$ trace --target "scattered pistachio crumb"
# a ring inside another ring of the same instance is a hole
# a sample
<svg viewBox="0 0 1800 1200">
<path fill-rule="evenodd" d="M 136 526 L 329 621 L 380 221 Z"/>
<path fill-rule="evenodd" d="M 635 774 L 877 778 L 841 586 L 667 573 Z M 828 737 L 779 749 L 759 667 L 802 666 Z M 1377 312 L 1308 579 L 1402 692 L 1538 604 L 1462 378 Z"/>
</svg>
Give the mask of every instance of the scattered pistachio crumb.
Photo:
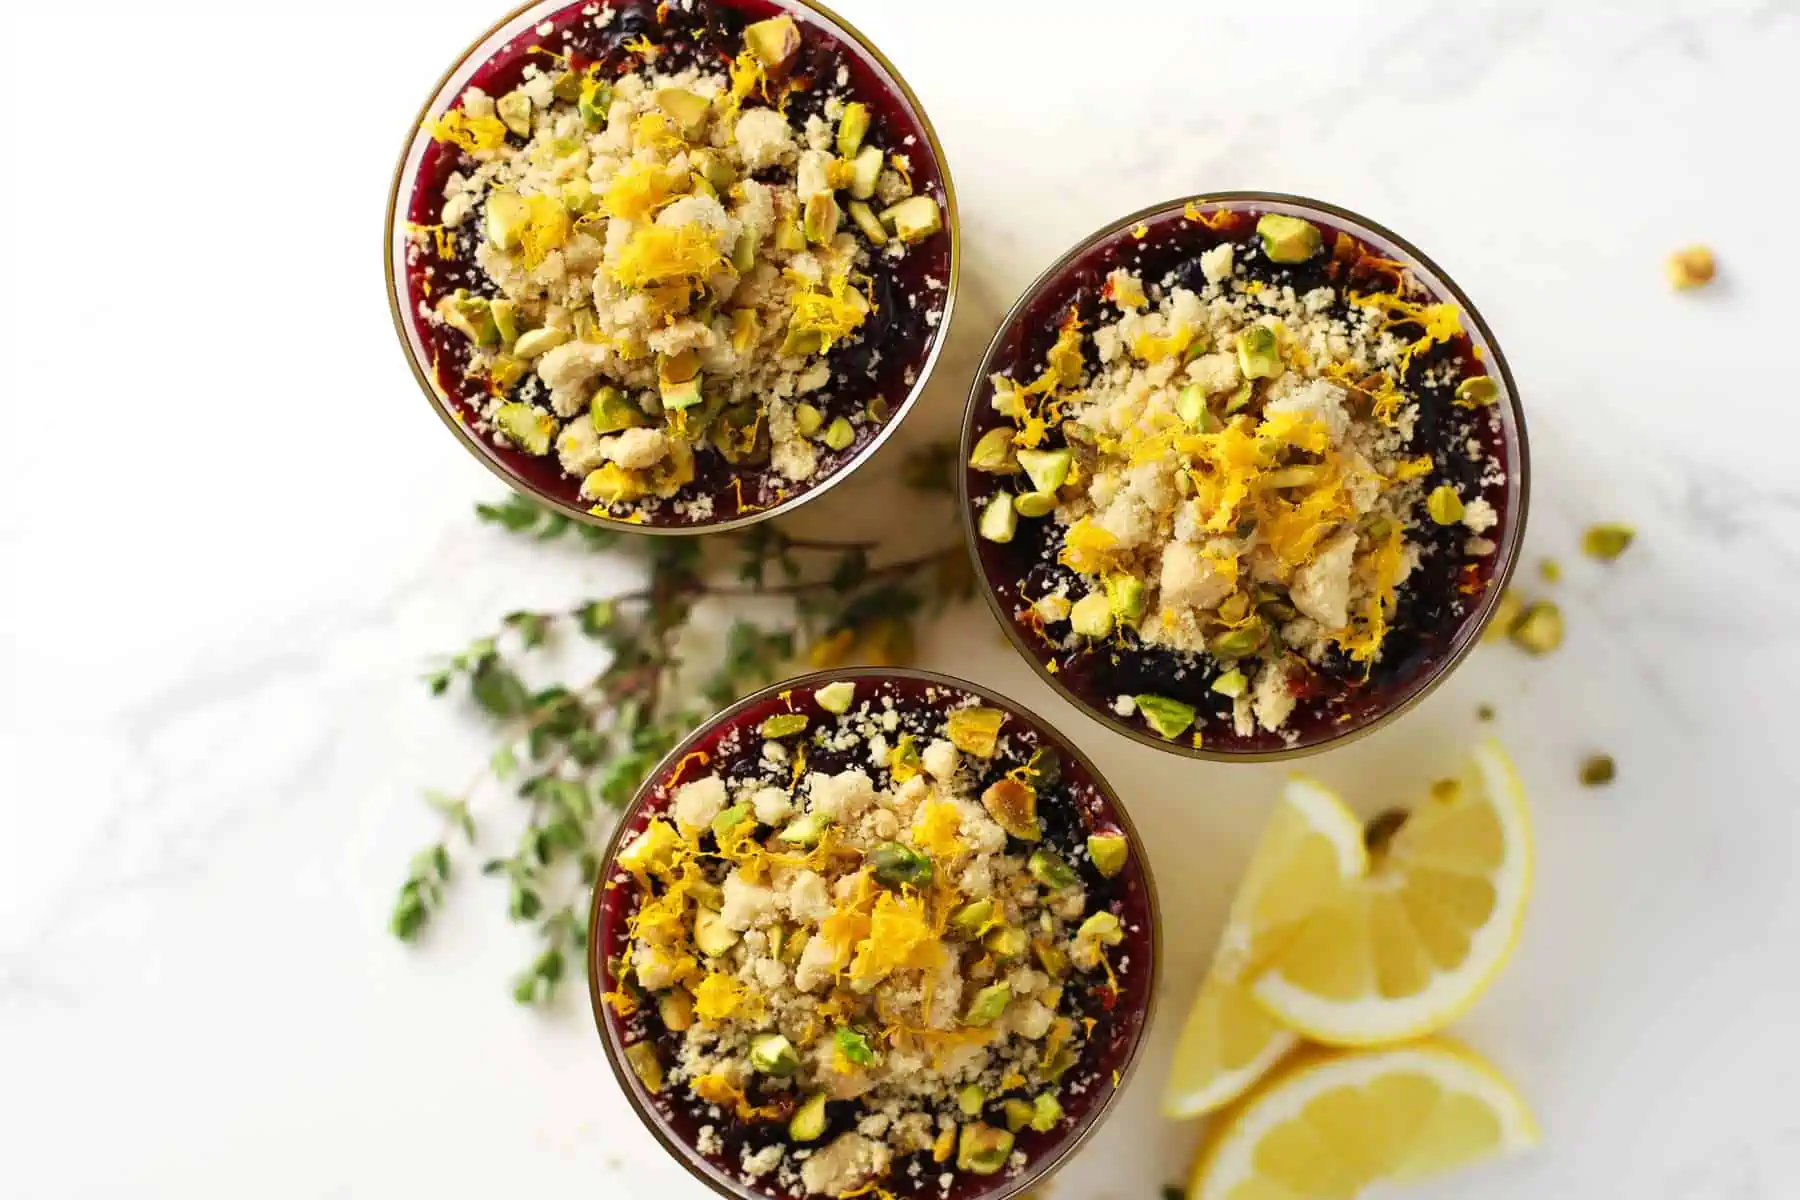
<svg viewBox="0 0 1800 1200">
<path fill-rule="evenodd" d="M 1533 654 L 1539 655 L 1551 653 L 1560 647 L 1564 634 L 1563 618 L 1559 607 L 1551 601 L 1541 601 L 1530 605 L 1509 633 L 1514 643 Z"/>
<path fill-rule="evenodd" d="M 1560 563 L 1554 558 L 1546 557 L 1540 561 L 1539 568 L 1541 577 L 1548 583 L 1558 583 L 1562 577 L 1562 569 Z"/>
<path fill-rule="evenodd" d="M 1678 290 L 1688 290 L 1709 284 L 1715 278 L 1716 266 L 1713 254 L 1706 246 L 1695 245 L 1680 250 L 1671 255 L 1666 264 L 1667 275 L 1672 286 Z"/>
<path fill-rule="evenodd" d="M 1635 539 L 1635 530 L 1630 526 L 1617 523 L 1602 523 L 1589 527 L 1583 537 L 1583 550 L 1588 556 L 1607 562 L 1615 560 L 1625 552 Z"/>
<path fill-rule="evenodd" d="M 1609 755 L 1601 753 L 1588 756 L 1583 762 L 1580 771 L 1580 780 L 1583 785 L 1589 787 L 1605 786 L 1615 780 L 1616 770 L 1614 759 Z"/>
<path fill-rule="evenodd" d="M 1497 714 L 1495 709 L 1492 705 L 1484 703 L 1478 706 L 1476 714 L 1479 721 L 1486 722 L 1490 722 L 1494 720 Z"/>
</svg>

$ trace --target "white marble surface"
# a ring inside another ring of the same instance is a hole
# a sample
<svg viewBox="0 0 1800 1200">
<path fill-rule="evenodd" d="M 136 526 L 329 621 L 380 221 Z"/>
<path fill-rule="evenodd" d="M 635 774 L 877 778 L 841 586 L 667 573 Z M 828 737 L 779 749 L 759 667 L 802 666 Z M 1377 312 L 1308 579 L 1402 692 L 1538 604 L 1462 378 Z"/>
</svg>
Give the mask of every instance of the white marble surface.
<svg viewBox="0 0 1800 1200">
<path fill-rule="evenodd" d="M 459 779 L 483 754 L 476 727 L 416 685 L 420 664 L 522 604 L 559 602 L 608 582 L 603 562 L 510 544 L 468 516 L 496 487 L 426 412 L 392 339 L 376 260 L 383 191 L 408 118 L 444 62 L 497 13 L 494 0 L 324 0 L 297 6 L 98 0 L 73 10 L 33 5 L 5 17 L 7 415 L 0 470 L 0 1195 L 34 1197 L 697 1196 L 616 1095 L 579 996 L 544 1018 L 515 1009 L 504 982 L 528 949 L 484 886 L 461 890 L 426 946 L 404 950 L 382 931 L 407 855 L 432 834 L 418 789 Z M 1476 703 L 1491 701 L 1537 801 L 1540 879 L 1521 954 L 1461 1031 L 1514 1076 L 1540 1111 L 1548 1141 L 1535 1157 L 1420 1190 L 1419 1196 L 1775 1200 L 1800 1194 L 1800 889 L 1794 884 L 1800 775 L 1786 740 L 1800 666 L 1800 459 L 1794 421 L 1800 23 L 1796 5 L 1533 5 L 1108 3 L 841 0 L 908 73 L 942 130 L 962 197 L 968 265 L 951 347 L 913 434 L 948 427 L 999 309 L 1059 250 L 1114 214 L 1191 189 L 1261 187 L 1312 193 L 1373 215 L 1426 247 L 1484 307 L 1525 390 L 1536 470 L 1530 548 L 1566 563 L 1567 649 L 1543 663 L 1487 647 L 1430 703 L 1385 734 L 1314 764 L 1370 808 L 1406 796 L 1473 735 Z M 1163 1058 L 1278 771 L 1182 766 L 1105 734 L 1052 698 L 973 608 L 931 638 L 926 664 L 956 667 L 1068 721 L 1151 832 L 1170 925 L 1168 1003 L 1122 1110 L 1053 1190 L 1073 1200 L 1144 1200 L 1179 1173 L 1193 1134 L 1153 1116 Z M 1693 240 L 1718 249 L 1720 285 L 1678 298 L 1662 285 L 1663 254 Z M 1636 522 L 1642 543 L 1611 571 L 1578 557 L 1578 530 L 1598 518 Z M 1617 755 L 1621 779 L 1606 791 L 1575 787 L 1576 762 L 1597 747 Z M 821 517 L 849 522 L 858 505 L 841 491 Z"/>
</svg>

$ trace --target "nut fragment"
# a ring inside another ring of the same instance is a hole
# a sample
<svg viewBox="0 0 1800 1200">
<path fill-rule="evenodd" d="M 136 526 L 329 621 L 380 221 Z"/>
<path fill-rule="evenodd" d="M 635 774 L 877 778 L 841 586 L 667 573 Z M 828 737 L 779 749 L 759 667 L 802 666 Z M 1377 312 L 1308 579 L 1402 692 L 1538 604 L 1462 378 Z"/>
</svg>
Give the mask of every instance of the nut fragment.
<svg viewBox="0 0 1800 1200">
<path fill-rule="evenodd" d="M 981 800 L 984 807 L 994 819 L 1010 836 L 1027 841 L 1037 841 L 1041 835 L 1037 817 L 1037 790 L 1008 775 L 996 781 L 983 792 Z"/>
<path fill-rule="evenodd" d="M 970 456 L 969 465 L 974 469 L 992 474 L 1009 474 L 1017 471 L 1019 467 L 1013 442 L 1013 431 L 1002 426 L 986 431 L 977 442 Z"/>
<path fill-rule="evenodd" d="M 779 1034 L 762 1034 L 751 1039 L 748 1056 L 753 1069 L 778 1077 L 787 1077 L 796 1073 L 801 1065 L 798 1054 L 788 1038 Z"/>
<path fill-rule="evenodd" d="M 1494 379 L 1488 376 L 1472 376 L 1460 382 L 1455 391 L 1455 402 L 1462 407 L 1476 408 L 1490 406 L 1496 402 L 1499 392 L 1498 386 Z"/>
<path fill-rule="evenodd" d="M 999 732 L 1007 718 L 1003 710 L 982 706 L 974 706 L 955 710 L 950 714 L 946 724 L 946 735 L 949 741 L 961 751 L 983 758 L 992 758 L 996 751 Z"/>
<path fill-rule="evenodd" d="M 1270 213 L 1259 218 L 1256 228 L 1265 255 L 1274 263 L 1297 263 L 1309 260 L 1322 250 L 1322 234 L 1318 227 L 1300 218 Z"/>
<path fill-rule="evenodd" d="M 1278 341 L 1273 329 L 1265 325 L 1255 325 L 1237 334 L 1236 350 L 1240 371 L 1246 380 L 1261 378 L 1272 378 L 1282 373 L 1283 365 L 1280 357 Z"/>
<path fill-rule="evenodd" d="M 1129 846 L 1127 838 L 1121 833 L 1095 833 L 1086 838 L 1086 847 L 1090 858 L 1098 872 L 1105 878 L 1115 878 L 1123 869 L 1129 858 Z"/>
<path fill-rule="evenodd" d="M 1094 592 L 1074 603 L 1069 616 L 1074 633 L 1095 639 L 1108 637 L 1113 630 L 1115 618 L 1110 600 L 1103 592 Z"/>
<path fill-rule="evenodd" d="M 1591 557 L 1610 562 L 1621 556 L 1634 540 L 1636 531 L 1629 525 L 1611 523 L 1592 526 L 1583 535 L 1583 552 Z"/>
<path fill-rule="evenodd" d="M 1713 254 L 1707 247 L 1695 245 L 1679 250 L 1670 257 L 1666 265 L 1667 275 L 1672 286 L 1679 290 L 1686 290 L 1706 285 L 1712 281 L 1717 270 Z"/>
<path fill-rule="evenodd" d="M 1071 887 L 1079 882 L 1079 876 L 1059 855 L 1047 850 L 1037 850 L 1032 853 L 1027 862 L 1027 870 L 1031 877 L 1043 886 L 1054 891 Z"/>
<path fill-rule="evenodd" d="M 814 701 L 825 711 L 839 715 L 846 714 L 854 701 L 855 691 L 855 683 L 847 680 L 839 680 L 819 688 L 814 694 Z"/>
<path fill-rule="evenodd" d="M 977 1122 L 961 1129 L 956 1161 L 957 1169 L 978 1175 L 990 1175 L 998 1173 L 1010 1159 L 1015 1139 L 1013 1133 Z"/>
<path fill-rule="evenodd" d="M 1434 523 L 1443 526 L 1454 525 L 1461 521 L 1465 513 L 1465 506 L 1455 488 L 1447 483 L 1434 489 L 1427 498 L 1427 512 Z"/>
<path fill-rule="evenodd" d="M 1133 698 L 1137 710 L 1157 733 L 1168 741 L 1180 736 L 1193 722 L 1197 712 L 1193 706 L 1167 698 L 1153 695 L 1138 695 Z"/>
<path fill-rule="evenodd" d="M 801 1105 L 789 1122 L 788 1133 L 792 1140 L 803 1143 L 817 1140 L 824 1132 L 827 1122 L 827 1095 L 822 1092 L 811 1096 Z"/>
<path fill-rule="evenodd" d="M 1580 769 L 1580 781 L 1584 786 L 1593 787 L 1603 786 L 1612 782 L 1617 774 L 1614 759 L 1608 754 L 1594 754 L 1585 759 Z"/>
<path fill-rule="evenodd" d="M 664 1084 L 664 1071 L 654 1045 L 649 1042 L 638 1042 L 626 1048 L 624 1052 L 627 1063 L 645 1088 L 653 1094 L 660 1092 Z"/>
<path fill-rule="evenodd" d="M 1558 605 L 1545 600 L 1531 605 L 1509 633 L 1516 645 L 1534 654 L 1546 654 L 1554 651 L 1561 645 L 1564 634 L 1563 618 Z"/>
<path fill-rule="evenodd" d="M 1003 982 L 982 988 L 975 995 L 963 1017 L 963 1023 L 972 1026 L 982 1026 L 991 1024 L 1003 1014 L 1011 1000 L 1011 986 Z"/>
<path fill-rule="evenodd" d="M 797 25 L 791 17 L 783 15 L 778 17 L 753 23 L 745 28 L 743 34 L 744 45 L 763 66 L 772 70 L 777 70 L 787 65 L 800 50 L 801 38 Z"/>
<path fill-rule="evenodd" d="M 929 885 L 933 877 L 933 864 L 927 856 L 898 842 L 884 842 L 876 845 L 868 852 L 867 860 L 877 881 L 894 887 L 907 886 L 922 888 Z"/>
</svg>

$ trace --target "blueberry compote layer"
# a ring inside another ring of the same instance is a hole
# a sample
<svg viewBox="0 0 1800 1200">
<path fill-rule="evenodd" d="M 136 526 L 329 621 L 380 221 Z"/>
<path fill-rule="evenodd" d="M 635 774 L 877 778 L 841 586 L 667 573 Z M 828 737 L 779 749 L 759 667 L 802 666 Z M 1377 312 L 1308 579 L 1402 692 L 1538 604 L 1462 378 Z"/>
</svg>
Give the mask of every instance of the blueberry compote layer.
<svg viewBox="0 0 1800 1200">
<path fill-rule="evenodd" d="M 1289 684 L 1296 706 L 1281 730 L 1233 726 L 1234 699 L 1212 685 L 1241 664 L 1206 653 L 1149 644 L 1124 622 L 1104 641 L 1073 638 L 1069 621 L 1046 621 L 1033 602 L 1057 591 L 1078 597 L 1093 585 L 1058 560 L 1067 526 L 1052 520 L 1020 520 L 1011 541 L 975 540 L 980 566 L 1001 612 L 1014 625 L 1018 641 L 1058 685 L 1105 723 L 1140 738 L 1154 735 L 1120 698 L 1150 694 L 1193 706 L 1198 717 L 1178 743 L 1220 753 L 1270 753 L 1318 747 L 1369 723 L 1417 696 L 1477 635 L 1510 557 L 1521 513 L 1522 481 L 1511 478 L 1520 434 L 1508 400 L 1474 407 L 1456 402 L 1458 384 L 1496 365 L 1479 354 L 1464 331 L 1417 352 L 1400 372 L 1401 387 L 1418 408 L 1401 452 L 1431 458 L 1425 489 L 1447 484 L 1466 502 L 1485 500 L 1496 520 L 1478 535 L 1462 523 L 1439 524 L 1420 513 L 1405 533 L 1418 561 L 1399 589 L 1374 661 L 1358 661 L 1336 646 L 1297 668 Z M 1350 316 L 1350 299 L 1427 283 L 1402 265 L 1414 256 L 1336 225 L 1327 213 L 1303 213 L 1323 234 L 1323 251 L 1302 263 L 1276 263 L 1261 253 L 1255 229 L 1264 209 L 1242 200 L 1183 212 L 1179 205 L 1099 239 L 1038 287 L 996 339 L 971 406 L 964 457 L 986 432 L 1013 424 L 990 404 L 989 376 L 1003 373 L 1022 383 L 1039 375 L 1071 309 L 1089 332 L 1118 318 L 1120 310 L 1104 292 L 1110 272 L 1127 269 L 1160 295 L 1174 288 L 1205 289 L 1201 254 L 1228 241 L 1237 249 L 1237 284 L 1306 293 L 1328 286 L 1336 295 L 1325 315 Z M 964 466 L 972 521 L 991 497 L 1017 486 L 1014 480 Z M 1435 294 L 1427 284 L 1406 293 L 1419 304 L 1453 303 L 1466 326 L 1473 318 L 1456 296 Z M 1093 337 L 1082 343 L 1086 371 L 1100 367 Z M 1053 420 L 1044 449 L 1070 444 Z M 1391 328 L 1404 341 L 1423 331 L 1400 320 Z"/>
<path fill-rule="evenodd" d="M 642 69 L 649 60 L 660 73 L 695 67 L 723 72 L 742 49 L 744 26 L 786 13 L 798 20 L 803 39 L 782 109 L 796 128 L 823 110 L 827 93 L 862 102 L 872 111 L 868 142 L 907 156 L 915 191 L 942 198 L 946 182 L 922 117 L 909 103 L 897 81 L 848 34 L 808 10 L 757 0 L 698 0 L 682 6 L 646 0 L 588 1 L 553 10 L 529 25 L 477 67 L 464 83 L 500 97 L 520 85 L 528 65 L 585 72 L 596 66 L 602 79 Z M 858 457 L 898 413 L 923 373 L 944 323 L 927 321 L 927 313 L 943 314 L 951 274 L 953 230 L 947 230 L 899 258 L 873 256 L 863 285 L 872 307 L 857 336 L 830 349 L 831 386 L 807 397 L 829 423 L 840 416 L 852 419 L 856 438 L 842 449 L 819 445 L 820 469 L 805 481 L 794 483 L 763 467 L 733 466 L 708 447 L 699 450 L 695 479 L 681 490 L 679 503 L 651 504 L 631 519 L 653 526 L 679 527 L 724 523 L 784 503 L 819 486 Z M 425 319 L 421 311 L 460 288 L 489 299 L 498 291 L 474 260 L 483 222 L 474 220 L 418 241 L 408 252 L 400 305 L 404 318 L 425 349 L 421 366 L 433 379 L 442 402 L 486 458 L 541 496 L 582 512 L 593 506 L 580 492 L 582 479 L 565 474 L 555 454 L 535 455 L 475 430 L 483 399 L 480 379 L 466 377 L 470 342 L 457 331 Z M 438 227 L 450 175 L 471 169 L 472 159 L 454 144 L 428 141 L 414 176 L 402 182 L 401 216 L 413 228 Z M 520 135 L 508 133 L 509 144 L 523 144 Z"/>
<path fill-rule="evenodd" d="M 768 778 L 760 728 L 769 717 L 795 711 L 821 727 L 838 720 L 812 698 L 831 678 L 854 680 L 858 707 L 870 700 L 878 711 L 890 702 L 899 724 L 885 734 L 891 745 L 909 732 L 923 745 L 942 736 L 947 712 L 972 702 L 1007 711 L 1000 754 L 985 760 L 965 760 L 977 791 L 1034 761 L 1040 769 L 1052 755 L 1056 766 L 1037 777 L 1042 840 L 1031 845 L 1057 854 L 1078 871 L 1088 913 L 1109 912 L 1119 919 L 1125 939 L 1107 952 L 1111 974 L 1074 975 L 1065 991 L 1060 1012 L 1090 1026 L 1057 1089 L 1063 1116 L 1048 1133 L 1021 1128 L 1013 1149 L 1025 1162 L 989 1176 L 959 1171 L 926 1150 L 897 1156 L 878 1186 L 892 1196 L 963 1200 L 1012 1187 L 1058 1161 L 1102 1114 L 1134 1057 L 1148 1019 L 1158 960 L 1152 885 L 1134 836 L 1122 871 L 1104 876 L 1083 849 L 1090 834 L 1130 834 L 1107 788 L 1064 738 L 989 696 L 981 696 L 942 678 L 855 672 L 799 681 L 730 710 L 683 748 L 673 765 L 650 782 L 624 820 L 614 846 L 629 846 L 655 819 L 669 820 L 672 797 L 680 785 L 715 772 L 729 782 Z M 678 1062 L 684 1038 L 664 1025 L 657 1003 L 644 1003 L 623 1018 L 603 995 L 621 990 L 620 963 L 632 944 L 629 922 L 643 897 L 638 880 L 609 858 L 592 911 L 590 983 L 608 1051 L 648 1119 L 711 1182 L 737 1194 L 802 1198 L 805 1189 L 790 1171 L 751 1177 L 743 1168 L 745 1159 L 773 1145 L 813 1152 L 854 1129 L 868 1116 L 860 1101 L 832 1101 L 823 1134 L 801 1147 L 787 1133 L 796 1098 L 790 1089 L 750 1085 L 746 1102 L 768 1113 L 748 1122 L 697 1098 L 673 1081 L 652 1095 L 624 1064 L 627 1048 L 648 1042 L 663 1064 Z M 848 749 L 808 745 L 806 770 L 827 773 L 861 767 L 880 779 L 864 743 Z M 1000 1096 L 993 1096 L 974 1119 L 950 1101 L 933 1114 L 966 1125 L 973 1119 L 1004 1128 Z"/>
</svg>

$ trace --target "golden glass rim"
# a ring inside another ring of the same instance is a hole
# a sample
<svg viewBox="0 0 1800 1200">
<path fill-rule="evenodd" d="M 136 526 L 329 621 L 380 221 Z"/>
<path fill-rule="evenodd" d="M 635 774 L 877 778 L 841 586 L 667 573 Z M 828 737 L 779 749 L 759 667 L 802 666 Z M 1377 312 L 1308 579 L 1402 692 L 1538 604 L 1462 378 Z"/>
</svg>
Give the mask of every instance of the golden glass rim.
<svg viewBox="0 0 1800 1200">
<path fill-rule="evenodd" d="M 771 1192 L 759 1191 L 718 1170 L 693 1147 L 682 1141 L 640 1096 L 640 1085 L 607 1023 L 601 969 L 603 950 L 600 925 L 604 895 L 626 832 L 656 788 L 656 784 L 720 726 L 744 711 L 788 691 L 815 688 L 835 681 L 904 680 L 957 690 L 980 698 L 1022 718 L 1073 758 L 1109 803 L 1112 817 L 1127 837 L 1140 865 L 1149 920 L 1150 961 L 1142 1021 L 1118 1076 L 1084 1124 L 1051 1154 L 1015 1177 L 998 1180 L 994 1191 L 978 1191 L 971 1200 L 1017 1200 L 1064 1168 L 1109 1117 L 1142 1058 L 1159 1004 L 1163 962 L 1161 912 L 1150 854 L 1118 792 L 1087 753 L 1065 731 L 1030 708 L 986 686 L 942 672 L 910 667 L 863 667 L 820 670 L 770 684 L 725 706 L 701 723 L 650 770 L 630 802 L 620 811 L 604 852 L 592 892 L 587 930 L 586 967 L 591 1008 L 609 1067 L 640 1122 L 688 1173 L 726 1200 L 770 1200 Z"/>
<path fill-rule="evenodd" d="M 482 48 L 504 30 L 535 10 L 562 11 L 580 0 L 526 0 L 510 10 L 470 43 L 440 76 L 414 118 L 392 173 L 385 214 L 383 269 L 390 316 L 407 363 L 433 411 L 474 458 L 511 489 L 567 517 L 600 528 L 652 536 L 686 537 L 739 530 L 792 512 L 836 487 L 868 462 L 896 431 L 924 394 L 947 343 L 959 285 L 962 254 L 960 216 L 949 160 L 928 111 L 896 65 L 860 29 L 818 0 L 768 0 L 784 11 L 809 13 L 843 34 L 882 69 L 919 123 L 938 170 L 944 194 L 945 230 L 950 238 L 948 271 L 942 296 L 943 308 L 917 375 L 903 400 L 862 449 L 829 477 L 776 504 L 732 519 L 677 526 L 662 526 L 595 514 L 587 507 L 544 494 L 506 468 L 454 414 L 413 347 L 402 297 L 403 276 L 396 272 L 396 234 L 406 168 L 434 110 L 447 99 L 446 88 Z"/>
<path fill-rule="evenodd" d="M 1232 190 L 1199 193 L 1151 204 L 1111 222 L 1073 244 L 1032 280 L 1003 316 L 973 378 L 962 418 L 956 474 L 957 498 L 965 544 L 987 606 L 1016 651 L 1030 664 L 1035 674 L 1075 708 L 1110 731 L 1160 751 L 1195 760 L 1220 763 L 1267 763 L 1295 760 L 1338 749 L 1377 732 L 1408 713 L 1435 691 L 1481 642 L 1517 567 L 1528 519 L 1530 488 L 1530 456 L 1526 423 L 1515 380 L 1497 337 L 1460 285 L 1417 246 L 1384 225 L 1350 209 L 1302 195 L 1270 191 Z M 1502 383 L 1501 419 L 1516 435 L 1516 460 L 1507 462 L 1508 490 L 1516 488 L 1495 553 L 1500 559 L 1480 610 L 1459 625 L 1460 640 L 1412 686 L 1405 696 L 1366 721 L 1310 745 L 1277 749 L 1233 751 L 1166 740 L 1078 695 L 1045 665 L 1003 607 L 981 559 L 979 533 L 968 487 L 968 467 L 977 413 L 1003 340 L 1026 309 L 1075 262 L 1099 244 L 1142 222 L 1179 212 L 1187 205 L 1274 209 L 1284 206 L 1368 231 L 1405 255 L 1462 308 L 1492 374 Z"/>
</svg>

